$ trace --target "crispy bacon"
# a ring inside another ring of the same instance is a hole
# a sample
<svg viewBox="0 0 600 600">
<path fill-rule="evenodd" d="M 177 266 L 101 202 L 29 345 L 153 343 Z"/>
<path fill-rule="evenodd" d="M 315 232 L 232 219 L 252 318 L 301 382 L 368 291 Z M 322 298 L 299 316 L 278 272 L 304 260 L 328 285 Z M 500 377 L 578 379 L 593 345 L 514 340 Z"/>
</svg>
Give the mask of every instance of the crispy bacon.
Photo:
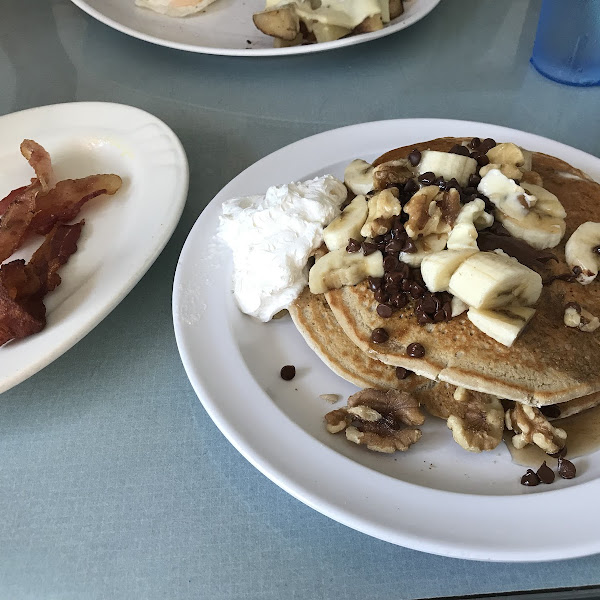
<svg viewBox="0 0 600 600">
<path fill-rule="evenodd" d="M 4 214 L 12 202 L 19 198 L 22 193 L 26 190 L 28 186 L 24 186 L 11 191 L 5 198 L 0 200 L 0 217 Z"/>
<path fill-rule="evenodd" d="M 113 195 L 118 191 L 122 183 L 121 177 L 113 174 L 98 174 L 79 179 L 69 179 L 58 182 L 54 188 L 48 192 L 39 194 L 36 201 L 35 214 L 31 222 L 30 231 L 44 235 L 50 231 L 56 222 L 68 222 L 75 218 L 85 203 L 94 197 L 104 194 Z"/>
<path fill-rule="evenodd" d="M 13 339 L 19 339 L 40 331 L 46 325 L 46 311 L 43 299 L 46 294 L 60 285 L 61 279 L 57 272 L 59 268 L 67 262 L 69 258 L 77 249 L 77 242 L 80 236 L 84 221 L 72 225 L 56 224 L 27 264 L 22 260 L 17 260 L 4 264 L 0 269 L 0 346 Z"/>
<path fill-rule="evenodd" d="M 10 257 L 17 248 L 21 245 L 27 234 L 35 213 L 35 202 L 39 189 L 38 185 L 36 184 L 28 187 L 12 201 L 0 221 L 0 263 Z"/>
<path fill-rule="evenodd" d="M 34 169 L 36 176 L 40 183 L 42 191 L 46 192 L 55 186 L 56 180 L 53 170 L 50 156 L 46 150 L 39 144 L 33 140 L 25 139 L 20 146 L 21 153 L 28 161 L 31 167 Z"/>
</svg>

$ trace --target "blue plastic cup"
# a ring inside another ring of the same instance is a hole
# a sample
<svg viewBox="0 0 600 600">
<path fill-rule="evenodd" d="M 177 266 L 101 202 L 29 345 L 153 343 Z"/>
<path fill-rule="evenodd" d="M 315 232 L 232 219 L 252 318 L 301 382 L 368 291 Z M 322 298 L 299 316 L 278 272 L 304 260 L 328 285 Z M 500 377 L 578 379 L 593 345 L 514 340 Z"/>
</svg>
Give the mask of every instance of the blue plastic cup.
<svg viewBox="0 0 600 600">
<path fill-rule="evenodd" d="M 532 65 L 543 75 L 555 81 L 571 85 L 583 86 L 600 85 L 600 0 L 543 0 L 531 61 Z"/>
</svg>

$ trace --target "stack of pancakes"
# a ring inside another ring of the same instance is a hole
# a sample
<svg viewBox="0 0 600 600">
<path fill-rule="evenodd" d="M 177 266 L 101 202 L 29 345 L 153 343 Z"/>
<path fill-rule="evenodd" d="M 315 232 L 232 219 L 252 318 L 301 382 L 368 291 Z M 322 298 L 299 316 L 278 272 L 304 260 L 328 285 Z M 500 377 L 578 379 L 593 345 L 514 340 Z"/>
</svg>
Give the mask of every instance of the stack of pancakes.
<svg viewBox="0 0 600 600">
<path fill-rule="evenodd" d="M 413 393 L 432 414 L 446 419 L 452 414 L 456 386 L 537 407 L 557 406 L 552 410 L 544 410 L 544 414 L 565 417 L 600 404 L 600 330 L 588 333 L 564 325 L 565 304 L 575 301 L 594 315 L 600 316 L 600 282 L 596 280 L 588 285 L 556 279 L 545 285 L 532 320 L 511 347 L 504 346 L 477 329 L 468 319 L 465 313 L 449 321 L 423 326 L 418 324 L 413 307 L 409 306 L 385 319 L 379 316 L 376 310 L 378 304 L 366 282 L 314 296 L 307 288 L 289 308 L 293 321 L 309 345 L 331 369 L 345 379 L 362 388 L 397 389 Z M 570 272 L 565 260 L 565 243 L 577 227 L 587 221 L 600 222 L 600 185 L 578 169 L 555 157 L 533 152 L 532 169 L 542 177 L 543 187 L 557 196 L 566 210 L 566 232 L 560 244 L 551 250 L 559 260 L 548 264 L 545 279 Z M 413 149 L 447 151 L 454 145 L 468 140 L 453 138 L 442 138 L 393 150 L 376 160 L 375 164 L 406 157 Z M 423 358 L 413 358 L 407 355 L 407 345 L 419 342 L 426 349 Z M 371 340 L 372 330 L 382 327 L 390 334 L 388 342 L 377 344 Z M 414 373 L 404 379 L 398 379 L 395 367 L 402 367 Z"/>
</svg>

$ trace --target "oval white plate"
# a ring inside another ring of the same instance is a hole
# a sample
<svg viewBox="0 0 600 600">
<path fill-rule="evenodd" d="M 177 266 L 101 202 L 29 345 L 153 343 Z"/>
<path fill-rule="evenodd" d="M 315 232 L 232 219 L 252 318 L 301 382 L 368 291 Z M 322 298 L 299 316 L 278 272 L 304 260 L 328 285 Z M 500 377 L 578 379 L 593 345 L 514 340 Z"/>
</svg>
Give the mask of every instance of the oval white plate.
<svg viewBox="0 0 600 600">
<path fill-rule="evenodd" d="M 78 245 L 78 250 L 60 270 L 62 284 L 46 297 L 47 327 L 39 333 L 19 341 L 13 341 L 0 348 L 0 392 L 7 390 L 43 368 L 70 348 L 93 328 L 121 301 L 153 263 L 169 239 L 179 219 L 186 200 L 188 183 L 188 165 L 184 150 L 176 135 L 159 119 L 136 108 L 111 103 L 87 102 L 38 107 L 0 117 L 0 196 L 4 197 L 10 190 L 28 183 L 34 173 L 18 150 L 23 138 L 32 138 L 49 150 L 58 179 L 81 177 L 96 173 L 116 173 L 123 178 L 123 187 L 113 196 L 101 196 L 85 204 L 78 217 L 86 220 Z M 28 258 L 43 238 L 39 236 L 11 258 Z"/>
<path fill-rule="evenodd" d="M 264 9 L 265 0 L 221 0 L 209 6 L 204 12 L 185 18 L 172 18 L 135 6 L 134 0 L 71 0 L 79 7 L 93 17 L 109 26 L 126 34 L 152 43 L 182 50 L 209 54 L 239 56 L 276 56 L 317 52 L 361 43 L 389 35 L 411 25 L 426 16 L 441 0 L 405 0 L 405 10 L 403 14 L 379 31 L 350 37 L 331 42 L 277 49 L 273 47 L 273 39 L 261 33 L 253 24 L 252 15 Z"/>
<path fill-rule="evenodd" d="M 333 408 L 318 396 L 335 392 L 345 398 L 357 389 L 334 374 L 311 351 L 288 318 L 261 324 L 242 314 L 233 303 L 230 284 L 231 266 L 229 251 L 214 239 L 222 202 L 227 198 L 264 192 L 268 186 L 328 173 L 343 177 L 343 167 L 357 156 L 370 160 L 392 148 L 442 136 L 480 136 L 513 142 L 558 156 L 600 179 L 600 160 L 578 150 L 538 136 L 491 125 L 448 120 L 416 119 L 361 124 L 323 133 L 292 144 L 257 162 L 229 183 L 206 208 L 191 231 L 180 258 L 174 282 L 173 313 L 177 343 L 188 377 L 211 418 L 237 449 L 270 479 L 306 504 L 344 524 L 381 539 L 422 551 L 463 558 L 504 561 L 538 561 L 587 555 L 600 551 L 599 518 L 595 499 L 600 490 L 600 456 L 596 454 L 576 461 L 579 476 L 572 481 L 558 480 L 550 486 L 527 488 L 518 483 L 525 469 L 512 463 L 506 447 L 478 455 L 460 449 L 441 419 L 428 418 L 421 441 L 405 453 L 388 456 L 369 452 L 325 431 L 322 416 Z M 298 376 L 290 382 L 283 381 L 278 374 L 284 364 L 295 364 Z"/>
</svg>

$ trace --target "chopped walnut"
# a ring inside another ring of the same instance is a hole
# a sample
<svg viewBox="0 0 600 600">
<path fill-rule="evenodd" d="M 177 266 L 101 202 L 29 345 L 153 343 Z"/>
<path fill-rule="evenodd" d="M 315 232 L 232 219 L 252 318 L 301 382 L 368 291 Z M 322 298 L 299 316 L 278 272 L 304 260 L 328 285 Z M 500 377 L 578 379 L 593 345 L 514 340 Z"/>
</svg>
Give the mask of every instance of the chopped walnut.
<svg viewBox="0 0 600 600">
<path fill-rule="evenodd" d="M 425 236 L 433 234 L 440 234 L 449 232 L 452 228 L 461 208 L 459 191 L 453 188 L 446 190 L 441 190 L 436 186 L 425 186 L 414 194 L 404 207 L 404 211 L 410 216 L 404 227 L 409 237 L 415 239 L 420 236 Z"/>
<path fill-rule="evenodd" d="M 447 420 L 447 425 L 451 429 L 454 439 L 461 447 L 472 452 L 479 452 L 495 449 L 502 439 L 504 428 L 504 412 L 501 401 L 497 397 L 457 387 L 453 397 L 455 401 L 449 408 L 450 415 Z"/>
<path fill-rule="evenodd" d="M 414 170 L 410 163 L 407 159 L 399 159 L 382 163 L 375 167 L 373 171 L 373 189 L 378 190 L 382 190 L 392 186 L 404 185 L 407 181 L 415 175 Z"/>
<path fill-rule="evenodd" d="M 397 450 L 404 451 L 421 438 L 421 431 L 413 427 L 403 428 L 403 424 L 411 426 L 424 424 L 424 416 L 419 409 L 419 402 L 408 393 L 392 390 L 365 389 L 348 398 L 348 406 L 329 412 L 325 416 L 327 430 L 332 434 L 345 430 L 347 439 L 357 444 L 364 445 L 370 450 L 387 453 L 391 453 Z"/>
<path fill-rule="evenodd" d="M 390 188 L 379 192 L 370 198 L 368 202 L 368 214 L 367 219 L 361 229 L 360 233 L 363 237 L 367 237 L 373 238 L 386 233 L 391 229 L 394 217 L 400 215 L 402 208 L 400 201 L 398 199 L 399 191 L 395 188 Z"/>
<path fill-rule="evenodd" d="M 553 427 L 548 421 L 538 408 L 516 403 L 514 408 L 507 410 L 505 416 L 506 427 L 510 430 L 515 431 L 516 435 L 512 436 L 512 442 L 515 448 L 520 449 L 529 444 L 533 443 L 549 454 L 554 454 L 563 448 L 566 444 L 567 433 L 562 429 Z"/>
</svg>

